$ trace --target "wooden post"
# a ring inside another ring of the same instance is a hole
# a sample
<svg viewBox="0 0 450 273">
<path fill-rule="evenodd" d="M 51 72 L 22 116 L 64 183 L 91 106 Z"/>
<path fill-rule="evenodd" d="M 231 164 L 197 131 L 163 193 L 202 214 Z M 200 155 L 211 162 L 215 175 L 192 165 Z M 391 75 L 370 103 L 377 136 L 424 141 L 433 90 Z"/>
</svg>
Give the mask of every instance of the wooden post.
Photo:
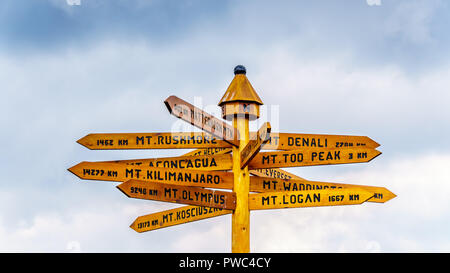
<svg viewBox="0 0 450 273">
<path fill-rule="evenodd" d="M 241 160 L 240 153 L 249 141 L 249 121 L 248 117 L 238 115 L 233 120 L 233 125 L 240 133 L 240 143 L 239 147 L 233 147 L 233 161 L 234 185 L 233 191 L 236 193 L 236 207 L 232 215 L 232 253 L 248 253 L 250 250 L 250 232 L 249 227 L 250 217 L 250 213 L 248 205 L 249 187 L 250 180 L 248 166 L 241 170 L 240 165 Z"/>
<path fill-rule="evenodd" d="M 250 141 L 249 132 L 249 121 L 259 118 L 259 106 L 263 104 L 256 92 L 251 85 L 246 76 L 246 70 L 244 66 L 239 65 L 234 68 L 235 76 L 219 103 L 222 108 L 222 117 L 228 120 L 232 120 L 234 129 L 239 132 L 239 147 L 232 147 L 233 157 L 233 163 L 234 183 L 233 190 L 236 195 L 236 207 L 232 215 L 232 253 L 246 253 L 250 252 L 250 232 L 249 227 L 250 217 L 250 213 L 248 205 L 250 177 L 248 167 L 241 168 L 241 152 Z"/>
</svg>

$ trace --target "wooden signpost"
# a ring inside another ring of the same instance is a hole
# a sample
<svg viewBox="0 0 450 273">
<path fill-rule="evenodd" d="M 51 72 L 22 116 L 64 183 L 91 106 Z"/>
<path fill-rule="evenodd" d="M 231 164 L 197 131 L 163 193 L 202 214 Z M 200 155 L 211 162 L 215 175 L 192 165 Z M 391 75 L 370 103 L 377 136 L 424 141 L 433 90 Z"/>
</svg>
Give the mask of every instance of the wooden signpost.
<svg viewBox="0 0 450 273">
<path fill-rule="evenodd" d="M 231 252 L 245 253 L 250 251 L 250 210 L 356 205 L 366 202 L 384 203 L 397 196 L 384 187 L 328 182 L 310 181 L 279 168 L 369 162 L 382 153 L 375 149 L 381 145 L 366 136 L 316 134 L 271 132 L 271 123 L 265 122 L 257 132 L 249 132 L 249 122 L 258 119 L 260 114 L 259 108 L 263 103 L 247 78 L 245 68 L 238 65 L 235 69 L 235 76 L 219 103 L 223 120 L 212 115 L 175 96 L 168 97 L 164 102 L 170 114 L 203 130 L 203 132 L 120 133 L 95 133 L 86 135 L 76 142 L 92 150 L 161 149 L 196 149 L 181 156 L 94 162 L 82 162 L 67 169 L 81 179 L 122 182 L 116 187 L 130 198 L 185 204 L 184 206 L 137 217 L 130 227 L 137 232 L 144 232 L 224 215 L 231 214 Z M 232 125 L 228 124 L 225 120 L 231 121 Z M 271 150 L 266 153 L 259 150 Z"/>
</svg>

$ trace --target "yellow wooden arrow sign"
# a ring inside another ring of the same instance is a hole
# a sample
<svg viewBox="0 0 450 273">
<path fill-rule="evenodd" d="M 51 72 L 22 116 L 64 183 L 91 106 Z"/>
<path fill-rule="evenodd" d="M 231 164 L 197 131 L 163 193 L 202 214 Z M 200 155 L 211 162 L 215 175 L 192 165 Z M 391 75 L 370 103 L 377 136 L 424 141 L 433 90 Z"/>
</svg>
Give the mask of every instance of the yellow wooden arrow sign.
<svg viewBox="0 0 450 273">
<path fill-rule="evenodd" d="M 133 223 L 130 226 L 132 229 L 139 233 L 177 225 L 191 222 L 210 218 L 222 215 L 231 214 L 232 210 L 223 209 L 219 208 L 215 208 L 196 206 L 189 205 L 156 213 L 154 213 L 137 217 Z"/>
<path fill-rule="evenodd" d="M 231 148 L 232 145 L 209 134 L 201 132 L 175 132 L 171 133 L 167 132 L 162 132 L 160 133 L 127 133 L 89 134 L 77 141 L 80 144 L 90 149 L 95 150 L 128 149 L 187 149 L 210 148 Z"/>
<path fill-rule="evenodd" d="M 184 169 L 203 170 L 231 170 L 233 165 L 232 160 L 232 156 L 229 154 L 213 154 L 215 155 L 201 156 L 186 156 L 172 157 L 158 158 L 136 159 L 126 160 L 104 161 L 101 162 L 105 163 L 117 163 L 131 165 L 145 166 L 149 167 L 168 168 Z"/>
<path fill-rule="evenodd" d="M 347 189 L 360 188 L 373 193 L 373 198 L 369 199 L 369 202 L 384 203 L 396 197 L 396 195 L 387 189 L 383 187 L 370 186 L 339 183 L 327 182 L 310 181 L 303 179 L 304 180 L 292 179 L 286 179 L 252 176 L 250 179 L 250 191 L 259 192 L 272 192 L 295 191 L 321 190 L 340 189 Z"/>
<path fill-rule="evenodd" d="M 249 195 L 249 210 L 272 209 L 289 208 L 310 207 L 327 206 L 350 205 L 360 204 L 373 197 L 373 193 L 359 188 L 352 189 L 317 190 L 303 191 L 274 192 L 258 193 Z"/>
<path fill-rule="evenodd" d="M 380 154 L 382 153 L 374 149 L 360 148 L 349 148 L 344 150 L 336 149 L 311 149 L 274 152 L 261 152 L 255 156 L 249 164 L 249 169 L 274 168 L 308 166 L 319 165 L 338 164 L 357 163 L 368 162 Z"/>
<path fill-rule="evenodd" d="M 131 198 L 143 199 L 161 201 L 176 203 L 195 205 L 233 210 L 236 205 L 236 196 L 233 192 L 213 190 L 205 189 L 197 187 L 188 187 L 155 182 L 156 183 L 149 183 L 145 181 L 137 180 L 129 180 L 117 186 L 124 194 Z"/>
<path fill-rule="evenodd" d="M 360 147 L 367 148 L 376 148 L 380 146 L 378 143 L 366 136 L 338 135 L 316 134 L 285 133 L 273 132 L 270 135 L 269 141 L 263 145 L 262 149 L 267 150 L 293 150 L 309 148 L 356 148 Z"/>
<path fill-rule="evenodd" d="M 207 132 L 235 146 L 239 146 L 238 133 L 237 129 L 223 121 L 202 110 L 183 100 L 175 96 L 169 96 L 164 102 L 170 113 L 175 116 Z"/>
<path fill-rule="evenodd" d="M 231 172 L 190 170 L 148 167 L 122 164 L 97 162 L 82 162 L 68 169 L 71 172 L 82 179 L 123 182 L 132 179 L 136 179 L 144 181 L 157 182 L 161 182 L 169 184 L 188 186 L 195 186 L 222 189 L 232 189 L 234 176 Z"/>
<path fill-rule="evenodd" d="M 240 153 L 241 163 L 241 169 L 245 168 L 248 164 L 256 155 L 260 150 L 261 149 L 261 145 L 269 140 L 270 133 L 271 129 L 271 127 L 269 122 L 265 122 L 261 128 L 258 131 L 256 135 L 256 139 L 254 140 L 250 140 L 246 146 L 244 147 Z"/>
</svg>

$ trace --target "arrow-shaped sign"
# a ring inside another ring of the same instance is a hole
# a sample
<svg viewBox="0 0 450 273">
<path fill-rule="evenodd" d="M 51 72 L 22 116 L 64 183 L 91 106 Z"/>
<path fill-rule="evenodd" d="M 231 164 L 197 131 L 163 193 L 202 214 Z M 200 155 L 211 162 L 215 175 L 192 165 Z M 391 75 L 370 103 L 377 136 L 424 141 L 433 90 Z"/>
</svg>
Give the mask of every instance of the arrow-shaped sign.
<svg viewBox="0 0 450 273">
<path fill-rule="evenodd" d="M 205 189 L 197 187 L 190 187 L 166 184 L 164 183 L 149 183 L 145 181 L 137 180 L 129 180 L 117 186 L 124 194 L 131 198 L 143 199 L 178 203 L 202 206 L 234 210 L 236 203 L 236 196 L 234 192 L 221 191 Z"/>
<path fill-rule="evenodd" d="M 250 176 L 250 191 L 257 192 L 272 192 L 295 191 L 321 190 L 342 189 L 349 189 L 360 188 L 370 192 L 373 194 L 373 198 L 369 199 L 370 202 L 384 203 L 396 197 L 396 195 L 384 187 L 369 186 L 339 183 L 311 181 L 306 180 L 273 178 Z"/>
<path fill-rule="evenodd" d="M 269 122 L 265 122 L 261 128 L 258 131 L 256 135 L 256 140 L 250 140 L 246 146 L 244 147 L 240 153 L 241 163 L 241 169 L 245 168 L 248 164 L 256 155 L 260 150 L 261 149 L 261 145 L 269 140 L 270 133 L 271 129 L 270 123 Z"/>
<path fill-rule="evenodd" d="M 191 222 L 210 218 L 222 215 L 230 214 L 234 211 L 225 209 L 204 207 L 198 206 L 193 206 L 189 205 L 156 213 L 154 213 L 137 217 L 130 227 L 137 232 L 144 232 L 172 226 Z"/>
<path fill-rule="evenodd" d="M 338 135 L 316 134 L 285 133 L 272 132 L 270 135 L 269 141 L 263 145 L 262 149 L 267 150 L 293 150 L 309 148 L 338 148 L 342 149 L 349 148 L 356 148 L 360 147 L 367 148 L 376 148 L 380 146 L 377 142 L 366 136 Z"/>
<path fill-rule="evenodd" d="M 234 176 L 232 172 L 190 170 L 148 167 L 122 164 L 97 162 L 82 162 L 68 169 L 71 172 L 82 179 L 123 182 L 131 179 L 135 179 L 152 182 L 161 182 L 169 184 L 188 186 L 193 186 L 223 189 L 232 189 L 233 185 Z"/>
<path fill-rule="evenodd" d="M 95 150 L 128 149 L 188 149 L 211 148 L 231 148 L 232 145 L 209 134 L 201 132 L 175 132 L 171 133 L 165 132 L 159 133 L 114 133 L 102 134 L 98 133 L 94 134 L 89 134 L 77 141 L 80 144 L 90 149 Z"/>
<path fill-rule="evenodd" d="M 319 165 L 338 164 L 357 163 L 368 162 L 380 154 L 382 153 L 374 149 L 360 148 L 349 148 L 344 150 L 336 149 L 311 149 L 302 150 L 304 149 L 297 150 L 273 152 L 261 152 L 255 156 L 249 164 L 249 169 L 275 168 L 307 166 Z"/>
<path fill-rule="evenodd" d="M 323 190 L 300 191 L 278 192 L 270 192 L 253 194 L 249 194 L 249 210 L 272 209 L 288 208 L 309 207 L 327 206 L 348 205 L 353 205 L 362 203 L 373 197 L 373 193 L 359 188 L 352 189 L 345 189 Z"/>
<path fill-rule="evenodd" d="M 183 100 L 175 96 L 169 96 L 164 102 L 170 113 L 175 116 L 207 132 L 235 146 L 239 146 L 238 133 L 237 129 L 223 121 L 202 110 Z"/>
</svg>

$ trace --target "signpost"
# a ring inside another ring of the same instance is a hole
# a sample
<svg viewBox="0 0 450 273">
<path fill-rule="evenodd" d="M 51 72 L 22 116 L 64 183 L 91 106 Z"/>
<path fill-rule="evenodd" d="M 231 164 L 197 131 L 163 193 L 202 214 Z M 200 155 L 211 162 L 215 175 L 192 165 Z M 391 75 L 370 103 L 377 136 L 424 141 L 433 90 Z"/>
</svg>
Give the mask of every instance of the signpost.
<svg viewBox="0 0 450 273">
<path fill-rule="evenodd" d="M 352 205 L 361 204 L 367 202 L 384 203 L 397 196 L 384 187 L 327 182 L 311 181 L 279 168 L 369 162 L 382 153 L 375 149 L 381 145 L 366 136 L 336 135 L 272 132 L 269 122 L 264 123 L 257 132 L 249 132 L 249 122 L 259 118 L 262 102 L 246 76 L 246 69 L 242 66 L 236 66 L 233 79 L 219 103 L 222 110 L 222 120 L 175 96 L 168 97 L 164 102 L 170 114 L 201 129 L 204 132 L 187 132 L 88 134 L 76 142 L 92 150 L 127 149 L 195 149 L 181 156 L 92 162 L 82 162 L 67 169 L 81 179 L 123 182 L 116 187 L 129 197 L 140 199 L 185 204 L 184 206 L 137 217 L 130 227 L 137 232 L 144 232 L 228 214 L 231 214 L 231 252 L 245 253 L 250 251 L 250 210 Z M 265 153 L 259 150 L 272 150 Z M 225 120 L 231 121 L 232 125 L 228 124 Z"/>
</svg>

